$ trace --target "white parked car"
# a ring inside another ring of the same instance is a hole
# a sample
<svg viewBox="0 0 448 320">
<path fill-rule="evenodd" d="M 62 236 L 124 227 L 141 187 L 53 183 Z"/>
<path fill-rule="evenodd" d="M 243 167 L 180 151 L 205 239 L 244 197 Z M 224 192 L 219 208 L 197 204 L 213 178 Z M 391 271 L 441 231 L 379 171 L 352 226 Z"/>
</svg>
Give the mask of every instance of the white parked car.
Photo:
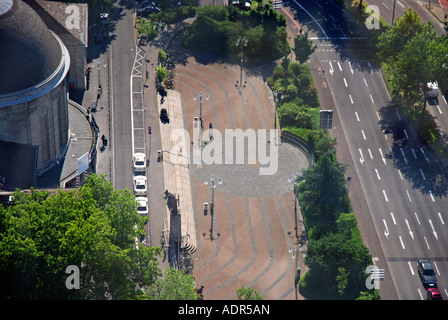
<svg viewBox="0 0 448 320">
<path fill-rule="evenodd" d="M 146 176 L 134 176 L 134 194 L 138 196 L 146 196 L 147 192 L 147 180 Z"/>
<path fill-rule="evenodd" d="M 148 199 L 145 197 L 136 197 L 136 200 L 138 204 L 137 206 L 137 210 L 140 215 L 146 215 L 148 212 Z"/>
<path fill-rule="evenodd" d="M 144 153 L 135 153 L 133 157 L 133 162 L 134 170 L 137 172 L 144 172 L 146 168 L 146 157 Z"/>
</svg>

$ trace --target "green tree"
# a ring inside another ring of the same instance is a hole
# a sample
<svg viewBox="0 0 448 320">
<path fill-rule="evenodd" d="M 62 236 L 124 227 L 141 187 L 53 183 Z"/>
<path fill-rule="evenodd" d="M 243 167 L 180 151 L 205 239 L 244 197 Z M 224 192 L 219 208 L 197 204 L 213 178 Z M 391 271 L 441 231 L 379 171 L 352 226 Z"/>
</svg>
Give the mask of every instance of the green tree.
<svg viewBox="0 0 448 320">
<path fill-rule="evenodd" d="M 313 44 L 311 40 L 308 39 L 308 34 L 307 32 L 304 34 L 299 35 L 294 38 L 294 46 L 293 50 L 296 58 L 299 62 L 301 64 L 305 63 L 317 47 L 317 46 Z"/>
<path fill-rule="evenodd" d="M 29 194 L 18 191 L 14 193 L 14 204 L 6 208 L 0 207 L 0 283 L 1 289 L 0 298 L 35 299 L 139 299 L 142 292 L 134 288 L 151 286 L 161 273 L 157 258 L 161 249 L 135 245 L 135 239 L 142 235 L 146 219 L 137 214 L 134 194 L 128 190 L 114 190 L 111 184 L 102 177 L 93 175 L 88 178 L 87 183 L 76 191 L 60 191 L 52 195 L 34 190 Z M 80 290 L 68 290 L 64 284 L 69 275 L 64 272 L 69 265 L 76 265 L 80 271 Z"/>
<path fill-rule="evenodd" d="M 341 299 L 345 293 L 348 283 L 348 275 L 349 275 L 343 267 L 339 267 L 338 270 L 339 273 L 338 274 L 336 277 L 337 286 L 339 295 L 340 295 Z"/>
<path fill-rule="evenodd" d="M 262 296 L 254 289 L 253 289 L 249 287 L 241 287 L 236 291 L 238 299 L 239 300 L 263 300 Z"/>
<path fill-rule="evenodd" d="M 315 291 L 323 297 L 330 298 L 340 296 L 340 290 L 345 290 L 345 299 L 354 299 L 359 297 L 361 290 L 365 290 L 365 281 L 366 277 L 365 270 L 368 265 L 371 264 L 371 257 L 363 243 L 353 239 L 348 239 L 343 233 L 329 232 L 316 240 L 310 241 L 305 259 L 305 263 L 310 267 L 307 273 L 307 283 L 312 285 Z M 341 266 L 345 270 L 342 274 L 340 270 Z M 342 284 L 338 289 L 338 280 Z"/>
<path fill-rule="evenodd" d="M 421 21 L 417 11 L 416 11 L 411 8 L 404 12 L 403 16 L 395 20 L 394 25 L 390 27 L 378 37 L 378 55 L 381 60 L 388 63 L 395 61 L 398 54 L 402 51 L 404 47 L 413 37 L 422 32 L 424 25 Z"/>
<path fill-rule="evenodd" d="M 193 275 L 187 274 L 181 270 L 177 270 L 173 268 L 169 268 L 166 272 L 164 277 L 157 280 L 148 290 L 148 295 L 151 299 L 156 300 L 198 300 L 199 296 L 196 292 L 195 284 Z"/>
<path fill-rule="evenodd" d="M 392 66 L 392 78 L 391 83 L 396 95 L 400 93 L 411 108 L 417 103 L 422 102 L 423 106 L 422 113 L 426 105 L 426 98 L 428 90 L 427 83 L 434 80 L 433 67 L 433 59 L 430 50 L 432 41 L 434 41 L 436 33 L 430 24 L 424 26 L 423 30 L 407 42 L 404 46 L 403 50 L 399 52 Z"/>
<path fill-rule="evenodd" d="M 349 205 L 347 195 L 346 180 L 344 174 L 345 170 L 345 166 L 334 160 L 328 154 L 320 157 L 315 166 L 304 171 L 298 186 L 298 191 L 299 199 L 303 212 L 307 215 L 309 224 L 308 227 L 312 228 L 316 227 L 319 233 L 318 234 L 332 229 L 335 225 L 335 222 L 340 212 L 345 212 L 349 211 Z"/>
</svg>

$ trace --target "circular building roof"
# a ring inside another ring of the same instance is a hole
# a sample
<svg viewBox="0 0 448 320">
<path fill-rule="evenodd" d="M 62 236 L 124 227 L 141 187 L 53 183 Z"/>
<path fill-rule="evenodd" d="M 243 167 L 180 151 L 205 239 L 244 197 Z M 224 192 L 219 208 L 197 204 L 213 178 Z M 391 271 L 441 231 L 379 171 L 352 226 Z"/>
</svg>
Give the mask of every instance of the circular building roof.
<svg viewBox="0 0 448 320">
<path fill-rule="evenodd" d="M 63 54 L 59 43 L 36 12 L 28 5 L 21 0 L 0 0 L 0 74 L 5 76 L 0 77 L 0 95 L 7 94 L 23 90 L 34 86 L 40 83 L 46 79 L 56 71 L 61 60 Z"/>
</svg>

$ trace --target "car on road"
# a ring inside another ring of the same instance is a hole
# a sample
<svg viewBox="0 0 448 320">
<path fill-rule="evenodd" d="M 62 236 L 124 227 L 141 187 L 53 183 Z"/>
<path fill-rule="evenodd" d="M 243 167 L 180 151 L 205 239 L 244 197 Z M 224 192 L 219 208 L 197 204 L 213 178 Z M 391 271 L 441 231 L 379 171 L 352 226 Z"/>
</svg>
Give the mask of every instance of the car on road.
<svg viewBox="0 0 448 320">
<path fill-rule="evenodd" d="M 443 300 L 443 298 L 439 290 L 440 289 L 434 288 L 428 288 L 427 293 L 427 300 Z"/>
<path fill-rule="evenodd" d="M 148 212 L 148 199 L 145 197 L 136 197 L 137 205 L 137 212 L 141 215 L 146 215 Z"/>
<path fill-rule="evenodd" d="M 146 196 L 147 192 L 147 180 L 146 176 L 134 176 L 133 183 L 134 181 L 134 194 L 138 196 Z"/>
<path fill-rule="evenodd" d="M 167 110 L 164 108 L 162 108 L 160 112 L 160 118 L 161 122 L 165 124 L 165 123 L 169 123 L 169 119 Z"/>
<path fill-rule="evenodd" d="M 142 16 L 147 15 L 154 12 L 160 12 L 160 8 L 151 6 L 149 6 L 139 9 L 137 9 L 137 16 Z"/>
<path fill-rule="evenodd" d="M 425 288 L 432 287 L 437 287 L 437 280 L 431 263 L 426 259 L 419 259 L 417 263 L 418 272 L 422 282 Z"/>
<path fill-rule="evenodd" d="M 107 25 L 109 22 L 109 14 L 107 13 L 100 13 L 100 23 L 104 25 Z"/>
<path fill-rule="evenodd" d="M 146 157 L 144 153 L 135 153 L 133 157 L 133 161 L 134 171 L 139 172 L 144 172 L 146 169 Z"/>
</svg>

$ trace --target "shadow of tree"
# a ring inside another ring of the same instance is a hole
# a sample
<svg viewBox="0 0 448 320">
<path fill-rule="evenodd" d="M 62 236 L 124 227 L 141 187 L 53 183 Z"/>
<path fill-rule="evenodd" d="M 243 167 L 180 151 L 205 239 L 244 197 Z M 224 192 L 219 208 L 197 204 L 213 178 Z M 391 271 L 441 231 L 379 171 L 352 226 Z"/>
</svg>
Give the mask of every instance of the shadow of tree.
<svg viewBox="0 0 448 320">
<path fill-rule="evenodd" d="M 380 117 L 379 125 L 384 134 L 392 137 L 393 142 L 388 154 L 385 157 L 392 160 L 395 168 L 399 170 L 403 178 L 405 178 L 413 184 L 413 188 L 417 189 L 426 194 L 432 193 L 435 196 L 447 196 L 448 190 L 448 179 L 443 165 L 434 151 L 418 133 L 404 116 L 400 114 L 398 108 L 390 102 L 387 106 L 383 106 L 379 111 Z"/>
</svg>

